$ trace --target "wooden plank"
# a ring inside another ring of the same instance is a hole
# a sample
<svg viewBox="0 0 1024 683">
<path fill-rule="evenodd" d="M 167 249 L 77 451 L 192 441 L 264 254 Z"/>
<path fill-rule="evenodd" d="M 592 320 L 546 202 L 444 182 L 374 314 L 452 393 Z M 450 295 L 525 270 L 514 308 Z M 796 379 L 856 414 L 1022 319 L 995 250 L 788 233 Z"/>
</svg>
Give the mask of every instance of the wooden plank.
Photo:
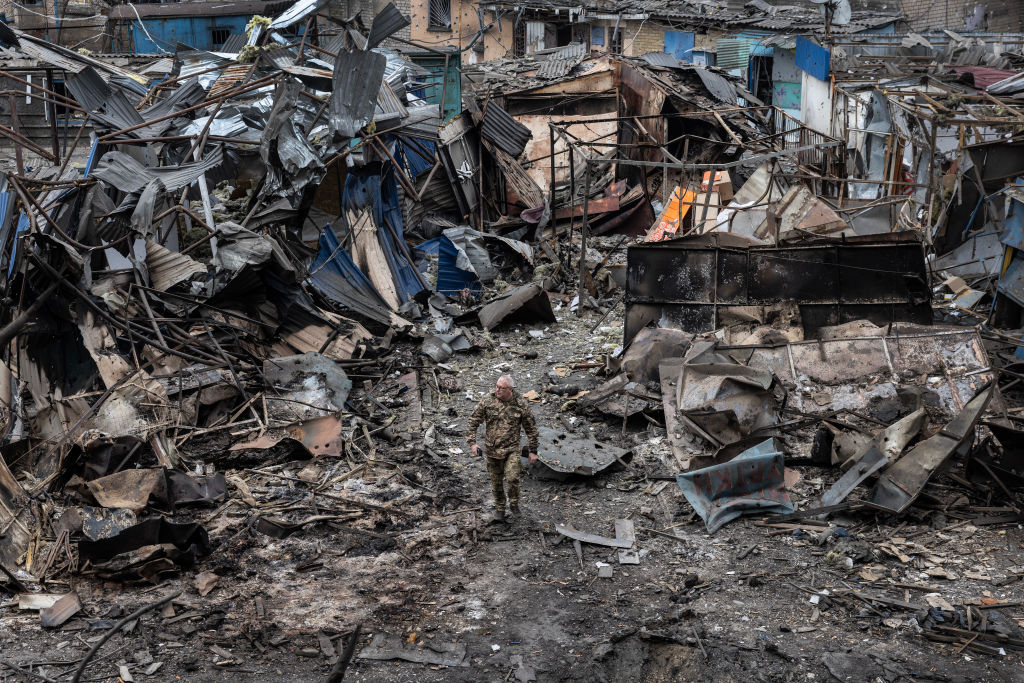
<svg viewBox="0 0 1024 683">
<path fill-rule="evenodd" d="M 615 536 L 617 540 L 628 541 L 632 544 L 635 543 L 635 529 L 633 521 L 628 519 L 615 519 Z M 620 549 L 618 552 L 618 564 L 639 564 L 639 556 L 635 549 Z"/>
<path fill-rule="evenodd" d="M 633 545 L 633 541 L 628 541 L 609 538 L 583 532 L 577 530 L 573 528 L 561 526 L 556 526 L 556 531 L 561 534 L 577 541 L 598 545 L 617 548 L 628 548 Z"/>
</svg>

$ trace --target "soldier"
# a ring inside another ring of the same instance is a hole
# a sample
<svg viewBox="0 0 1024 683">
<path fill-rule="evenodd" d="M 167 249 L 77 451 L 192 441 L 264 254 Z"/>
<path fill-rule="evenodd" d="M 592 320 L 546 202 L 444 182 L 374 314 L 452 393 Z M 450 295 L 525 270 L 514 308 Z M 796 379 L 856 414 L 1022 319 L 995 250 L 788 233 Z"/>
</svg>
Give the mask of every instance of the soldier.
<svg viewBox="0 0 1024 683">
<path fill-rule="evenodd" d="M 476 443 L 476 432 L 482 422 L 486 423 L 483 453 L 486 457 L 486 463 L 492 486 L 496 520 L 505 521 L 506 496 L 504 482 L 508 484 L 508 502 L 513 516 L 519 515 L 520 473 L 520 429 L 524 430 L 528 438 L 528 458 L 531 465 L 536 461 L 539 435 L 535 419 L 526 401 L 514 391 L 514 379 L 508 375 L 503 375 L 497 381 L 494 394 L 486 397 L 476 406 L 466 425 L 467 438 L 471 453 L 475 456 L 481 456 L 481 449 Z"/>
</svg>

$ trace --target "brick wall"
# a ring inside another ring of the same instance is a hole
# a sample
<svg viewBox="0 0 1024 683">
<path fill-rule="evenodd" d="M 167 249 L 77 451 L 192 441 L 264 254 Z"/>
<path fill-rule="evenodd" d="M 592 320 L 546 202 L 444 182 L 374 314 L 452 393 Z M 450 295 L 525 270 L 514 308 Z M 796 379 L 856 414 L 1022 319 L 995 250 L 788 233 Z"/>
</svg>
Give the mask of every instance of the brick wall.
<svg viewBox="0 0 1024 683">
<path fill-rule="evenodd" d="M 623 54 L 629 56 L 640 56 L 653 52 L 663 52 L 665 48 L 664 38 L 665 26 L 649 20 L 645 22 L 636 21 L 632 22 L 623 22 Z"/>
<path fill-rule="evenodd" d="M 1021 0 L 901 0 L 902 10 L 912 30 L 922 31 L 948 29 L 956 31 L 965 31 L 970 25 L 973 30 L 995 32 L 1024 32 L 1024 17 Z"/>
</svg>

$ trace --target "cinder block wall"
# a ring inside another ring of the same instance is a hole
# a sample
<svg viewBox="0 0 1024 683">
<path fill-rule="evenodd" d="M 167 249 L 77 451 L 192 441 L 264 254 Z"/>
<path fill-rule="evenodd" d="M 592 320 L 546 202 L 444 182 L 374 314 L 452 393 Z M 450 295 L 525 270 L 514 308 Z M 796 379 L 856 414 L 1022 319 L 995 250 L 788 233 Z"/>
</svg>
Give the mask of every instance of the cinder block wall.
<svg viewBox="0 0 1024 683">
<path fill-rule="evenodd" d="M 1019 0 L 902 0 L 902 10 L 912 30 L 921 31 L 948 29 L 953 30 L 967 30 L 969 21 L 973 21 L 977 7 L 981 6 L 981 23 L 974 30 L 993 32 L 1024 32 L 1024 4 Z"/>
<path fill-rule="evenodd" d="M 627 22 L 623 34 L 623 53 L 628 56 L 640 56 L 653 52 L 661 52 L 665 51 L 664 34 L 667 26 L 649 20 L 645 22 Z"/>
</svg>

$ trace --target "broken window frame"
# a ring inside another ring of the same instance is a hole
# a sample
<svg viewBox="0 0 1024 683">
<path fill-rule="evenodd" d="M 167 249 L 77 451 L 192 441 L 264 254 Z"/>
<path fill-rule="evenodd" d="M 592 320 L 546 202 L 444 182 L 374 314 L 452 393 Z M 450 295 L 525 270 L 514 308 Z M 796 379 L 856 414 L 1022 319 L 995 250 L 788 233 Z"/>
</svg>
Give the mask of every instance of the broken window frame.
<svg viewBox="0 0 1024 683">
<path fill-rule="evenodd" d="M 451 0 L 428 0 L 427 7 L 427 12 L 428 18 L 427 27 L 428 31 L 445 32 L 451 32 L 453 29 Z"/>
</svg>

